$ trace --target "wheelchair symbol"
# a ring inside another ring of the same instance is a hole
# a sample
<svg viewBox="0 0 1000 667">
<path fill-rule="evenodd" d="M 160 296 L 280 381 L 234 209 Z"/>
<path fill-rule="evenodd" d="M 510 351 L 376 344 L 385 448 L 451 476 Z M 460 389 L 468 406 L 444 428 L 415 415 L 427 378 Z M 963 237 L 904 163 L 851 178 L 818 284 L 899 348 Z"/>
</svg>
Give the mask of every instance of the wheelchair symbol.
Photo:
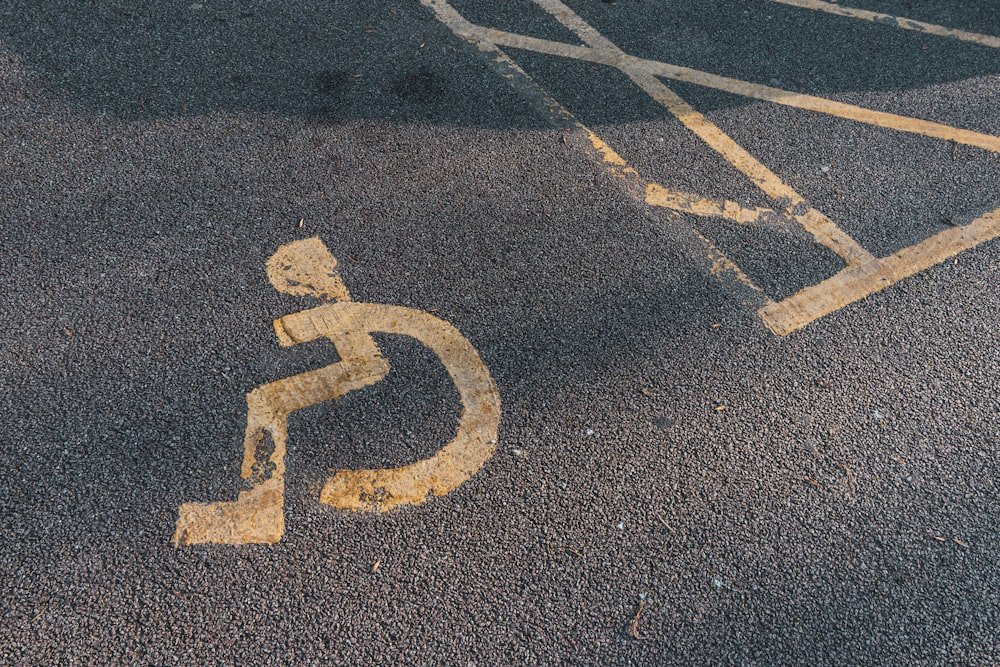
<svg viewBox="0 0 1000 667">
<path fill-rule="evenodd" d="M 247 394 L 247 416 L 241 477 L 249 481 L 250 488 L 239 493 L 237 501 L 181 504 L 173 540 L 175 546 L 203 543 L 242 544 L 279 542 L 284 532 L 284 479 L 288 416 L 295 411 L 379 382 L 391 369 L 370 334 L 376 332 L 409 336 L 418 340 L 438 356 L 457 388 L 463 408 L 455 437 L 432 457 L 399 468 L 367 470 L 342 470 L 326 480 L 319 501 L 342 510 L 384 510 L 423 503 L 430 495 L 445 495 L 475 474 L 495 451 L 501 405 L 496 385 L 472 344 L 453 325 L 418 309 L 352 301 L 336 270 L 336 260 L 317 237 L 281 246 L 266 266 L 271 284 L 281 292 L 324 299 L 329 303 L 274 320 L 274 326 L 280 345 L 287 347 L 327 337 L 334 345 L 341 361 L 257 387 Z"/>
</svg>

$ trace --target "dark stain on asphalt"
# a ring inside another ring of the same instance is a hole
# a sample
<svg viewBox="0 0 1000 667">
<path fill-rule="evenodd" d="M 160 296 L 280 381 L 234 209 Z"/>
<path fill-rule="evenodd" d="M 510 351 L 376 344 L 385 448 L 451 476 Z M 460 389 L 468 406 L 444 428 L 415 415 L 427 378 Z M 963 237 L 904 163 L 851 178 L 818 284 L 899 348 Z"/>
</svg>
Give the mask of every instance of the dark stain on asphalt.
<svg viewBox="0 0 1000 667">
<path fill-rule="evenodd" d="M 322 72 L 316 77 L 315 86 L 317 92 L 325 97 L 338 98 L 343 95 L 351 77 L 348 73 L 340 70 L 327 70 Z"/>
<path fill-rule="evenodd" d="M 438 75 L 426 68 L 422 68 L 395 79 L 392 89 L 395 94 L 403 100 L 423 104 L 433 104 L 438 102 L 448 91 L 447 83 Z"/>
</svg>

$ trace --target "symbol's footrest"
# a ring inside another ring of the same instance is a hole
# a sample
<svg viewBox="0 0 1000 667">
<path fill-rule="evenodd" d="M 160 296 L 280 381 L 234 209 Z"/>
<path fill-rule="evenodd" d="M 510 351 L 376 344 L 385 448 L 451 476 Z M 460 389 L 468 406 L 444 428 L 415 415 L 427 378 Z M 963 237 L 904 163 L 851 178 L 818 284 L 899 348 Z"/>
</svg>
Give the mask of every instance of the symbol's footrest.
<svg viewBox="0 0 1000 667">
<path fill-rule="evenodd" d="M 187 503 L 181 505 L 173 539 L 175 546 L 203 543 L 238 544 L 274 544 L 280 540 L 284 531 L 283 502 L 283 480 L 273 477 L 252 490 L 241 492 L 235 502 Z"/>
</svg>

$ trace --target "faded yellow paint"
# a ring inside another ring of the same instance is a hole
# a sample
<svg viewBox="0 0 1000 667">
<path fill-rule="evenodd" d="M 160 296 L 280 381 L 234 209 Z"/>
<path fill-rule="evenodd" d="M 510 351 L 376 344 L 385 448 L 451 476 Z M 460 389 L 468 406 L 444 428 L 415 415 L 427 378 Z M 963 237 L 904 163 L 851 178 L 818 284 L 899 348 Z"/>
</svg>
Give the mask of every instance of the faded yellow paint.
<svg viewBox="0 0 1000 667">
<path fill-rule="evenodd" d="M 495 45 L 488 42 L 479 42 L 479 49 L 490 54 L 504 77 L 540 98 L 552 118 L 569 130 L 581 134 L 589 143 L 596 158 L 615 177 L 621 180 L 626 191 L 638 198 L 642 196 L 648 205 L 665 208 L 675 214 L 681 212 L 696 215 L 717 216 L 743 223 L 796 221 L 794 217 L 768 209 L 747 209 L 734 202 L 726 200 L 719 202 L 680 192 L 670 191 L 655 183 L 645 183 L 634 168 L 618 153 L 585 125 L 576 119 L 571 112 L 539 86 L 526 72 Z M 739 283 L 759 294 L 763 293 L 721 250 L 695 231 L 695 235 L 708 245 L 714 274 L 723 284 Z"/>
<path fill-rule="evenodd" d="M 273 476 L 251 490 L 240 492 L 236 502 L 186 503 L 181 505 L 173 539 L 175 546 L 203 543 L 232 544 L 273 544 L 280 540 L 284 532 L 283 500 L 284 496 L 283 479 Z"/>
<path fill-rule="evenodd" d="M 978 218 L 970 224 L 945 230 L 913 246 L 907 247 L 888 257 L 846 268 L 827 280 L 809 287 L 782 301 L 766 305 L 758 313 L 770 330 L 779 335 L 786 335 L 803 327 L 813 321 L 944 261 L 980 244 L 1000 237 L 1000 208 Z"/>
<path fill-rule="evenodd" d="M 872 110 L 823 98 L 723 76 L 695 69 L 629 55 L 619 50 L 569 44 L 474 25 L 464 20 L 461 24 L 449 25 L 458 36 L 475 41 L 485 41 L 498 45 L 615 67 L 624 72 L 644 72 L 653 77 L 668 78 L 755 99 L 834 116 L 874 126 L 946 140 L 1000 153 L 1000 138 L 935 122 Z M 423 0 L 427 5 L 435 7 L 444 4 L 443 0 Z"/>
<path fill-rule="evenodd" d="M 637 172 L 615 151 L 597 135 L 588 129 L 584 128 L 588 139 L 603 161 L 614 168 L 613 173 L 620 175 L 633 175 L 638 176 Z"/>
<path fill-rule="evenodd" d="M 869 253 L 820 211 L 810 208 L 804 214 L 796 215 L 793 210 L 805 203 L 803 197 L 677 94 L 649 72 L 640 62 L 634 61 L 609 40 L 605 38 L 559 0 L 535 0 L 537 4 L 547 11 L 588 45 L 609 54 L 622 64 L 618 66 L 631 80 L 657 102 L 669 110 L 681 123 L 722 156 L 735 168 L 745 175 L 763 191 L 774 199 L 787 201 L 789 207 L 785 214 L 794 219 L 820 243 L 841 257 L 849 264 L 860 263 L 872 259 Z M 694 207 L 702 211 L 709 211 L 710 205 L 703 200 Z M 671 198 L 660 198 L 655 201 L 668 202 Z M 724 206 L 720 214 L 726 213 Z"/>
<path fill-rule="evenodd" d="M 721 282 L 735 281 L 759 293 L 764 293 L 745 273 L 708 239 L 694 229 L 693 234 L 706 245 L 708 252 L 706 256 L 711 265 L 710 270 L 713 276 Z M 770 304 L 770 299 L 765 300 Z"/>
<path fill-rule="evenodd" d="M 789 202 L 785 214 L 795 220 L 820 243 L 849 263 L 864 261 L 870 257 L 869 253 L 826 216 L 814 208 L 809 208 L 805 213 L 796 215 L 794 211 L 805 204 L 804 198 L 724 132 L 657 79 L 647 73 L 635 72 L 631 76 L 651 97 L 664 106 L 684 125 L 736 169 L 745 175 L 763 192 L 776 200 Z"/>
<path fill-rule="evenodd" d="M 446 0 L 422 0 L 455 35 L 475 43 L 484 51 L 494 52 L 515 81 L 528 82 L 525 87 L 541 90 L 499 47 L 504 46 L 616 67 L 766 194 L 785 205 L 785 210 L 745 209 L 734 202 L 716 201 L 685 193 L 670 191 L 652 182 L 644 182 L 631 166 L 598 136 L 576 121 L 573 125 L 582 130 L 604 166 L 637 194 L 636 183 L 641 183 L 645 202 L 649 205 L 701 216 L 719 217 L 743 223 L 775 220 L 781 222 L 794 220 L 818 242 L 843 259 L 848 266 L 836 276 L 778 303 L 769 302 L 758 312 L 774 333 L 787 334 L 826 314 L 996 236 L 992 213 L 959 230 L 949 230 L 887 258 L 877 259 L 822 212 L 807 205 L 803 197 L 662 82 L 661 78 L 688 82 L 742 96 L 834 116 L 879 127 L 955 142 L 1000 153 L 1000 138 L 930 121 L 877 111 L 626 54 L 559 0 L 534 0 L 537 4 L 578 36 L 586 46 L 557 42 L 474 25 L 459 15 Z M 849 9 L 816 0 L 774 0 L 793 5 L 885 22 L 891 19 L 900 27 L 994 46 L 992 38 L 875 13 Z M 729 274 L 758 291 L 740 269 L 706 239 L 698 235 L 709 247 L 712 273 L 720 278 Z M 542 90 L 550 110 L 558 109 L 561 119 L 572 119 L 572 115 Z"/>
<path fill-rule="evenodd" d="M 309 296 L 322 299 L 342 301 L 350 301 L 350 295 L 336 269 L 338 263 L 318 238 L 314 238 L 281 246 L 266 263 L 266 270 L 269 281 L 280 292 L 298 296 Z"/>
<path fill-rule="evenodd" d="M 679 212 L 704 217 L 717 217 L 743 224 L 762 222 L 777 222 L 782 223 L 795 218 L 788 218 L 768 208 L 746 208 L 730 200 L 712 200 L 677 191 L 668 190 L 655 183 L 649 183 L 646 187 L 646 203 L 652 206 L 664 207 Z"/>
<path fill-rule="evenodd" d="M 883 13 L 849 7 L 818 0 L 770 0 L 778 3 L 807 9 L 820 11 L 836 15 L 863 20 L 884 25 L 890 25 L 904 29 L 943 37 L 952 38 L 994 48 L 1000 48 L 1000 38 L 996 37 L 914 20 Z"/>
<path fill-rule="evenodd" d="M 318 238 L 283 245 L 267 263 L 268 276 L 276 290 L 340 302 L 278 318 L 273 325 L 281 346 L 290 346 L 324 337 L 333 343 L 342 361 L 261 386 L 247 394 L 247 419 L 241 475 L 252 487 L 240 493 L 236 501 L 183 504 L 180 508 L 174 538 L 175 546 L 199 543 L 249 544 L 278 542 L 284 533 L 283 509 L 287 420 L 290 413 L 314 404 L 333 399 L 380 381 L 391 369 L 369 334 L 374 331 L 414 336 L 438 354 L 459 389 L 463 412 L 456 437 L 433 457 L 402 468 L 387 470 L 341 471 L 327 482 L 319 498 L 328 504 L 349 509 L 385 508 L 423 502 L 428 494 L 444 495 L 477 471 L 495 450 L 500 410 L 499 395 L 487 369 L 469 342 L 451 325 L 422 311 L 402 307 L 353 303 L 336 270 L 336 261 Z"/>
</svg>

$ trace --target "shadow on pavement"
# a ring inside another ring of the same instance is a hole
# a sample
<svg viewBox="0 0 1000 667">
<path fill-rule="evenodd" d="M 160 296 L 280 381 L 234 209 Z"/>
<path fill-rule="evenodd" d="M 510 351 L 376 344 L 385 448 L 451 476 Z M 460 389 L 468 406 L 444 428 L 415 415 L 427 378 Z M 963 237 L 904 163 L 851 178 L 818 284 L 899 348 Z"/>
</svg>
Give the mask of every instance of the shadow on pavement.
<svg viewBox="0 0 1000 667">
<path fill-rule="evenodd" d="M 11 51 L 53 92 L 98 113 L 128 118 L 167 117 L 225 111 L 306 115 L 333 122 L 357 118 L 483 127 L 524 127 L 540 122 L 480 58 L 469 58 L 460 42 L 415 0 L 394 5 L 373 0 L 337 4 L 310 0 L 277 3 L 222 0 L 142 3 L 122 0 L 54 4 L 11 0 L 0 7 L 0 49 Z M 848 91 L 908 89 L 1000 72 L 1000 50 L 767 2 L 732 3 L 710 0 L 662 5 L 626 0 L 613 5 L 598 0 L 582 0 L 570 4 L 602 33 L 633 54 L 796 91 L 822 95 Z M 557 22 L 528 0 L 496 5 L 459 0 L 454 4 L 473 21 L 501 28 L 562 41 L 572 40 Z M 953 16 L 959 28 L 1000 33 L 1000 16 L 995 12 L 965 8 Z M 709 96 L 699 101 L 700 108 L 739 105 L 746 101 L 728 96 Z M 646 118 L 650 109 L 637 106 L 631 117 L 591 118 L 591 122 L 624 122 Z M 947 20 L 925 7 L 908 7 L 922 18 Z M 574 84 L 587 96 L 587 81 Z"/>
</svg>

